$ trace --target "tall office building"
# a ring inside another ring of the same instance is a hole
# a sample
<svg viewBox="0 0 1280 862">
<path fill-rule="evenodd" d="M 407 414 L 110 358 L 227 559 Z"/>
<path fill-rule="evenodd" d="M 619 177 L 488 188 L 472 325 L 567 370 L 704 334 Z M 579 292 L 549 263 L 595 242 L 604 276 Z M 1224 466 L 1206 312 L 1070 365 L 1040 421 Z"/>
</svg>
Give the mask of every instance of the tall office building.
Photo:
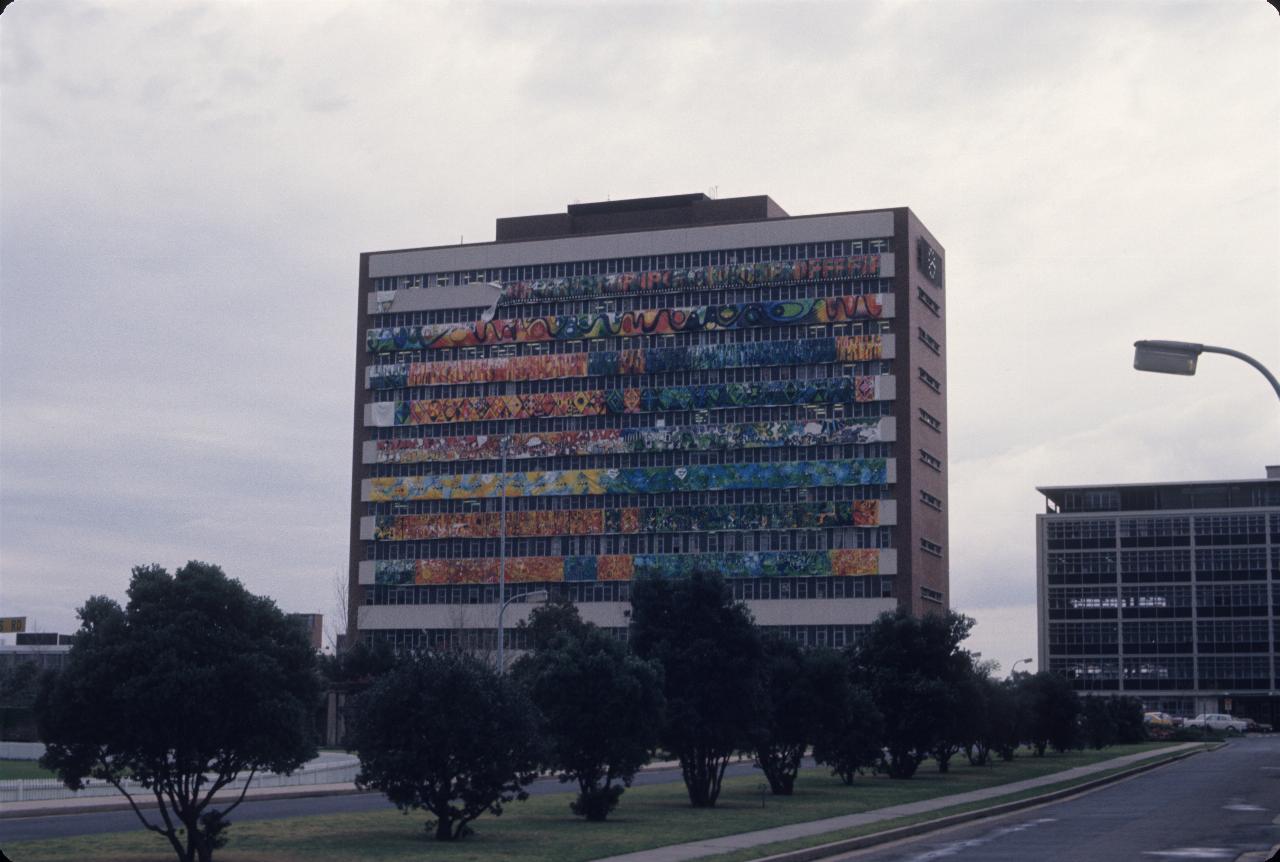
<svg viewBox="0 0 1280 862">
<path fill-rule="evenodd" d="M 945 609 L 948 602 L 944 278 L 942 247 L 907 208 L 791 217 L 767 196 L 715 200 L 698 194 L 572 205 L 565 213 L 498 219 L 496 241 L 361 255 L 353 456 L 349 635 L 409 647 L 494 648 L 501 579 L 507 597 L 543 591 L 575 600 L 585 619 L 624 634 L 632 580 L 646 576 L 676 577 L 701 569 L 723 573 L 760 623 L 804 643 L 842 646 L 881 612 L 901 606 L 916 613 Z M 529 611 L 518 602 L 506 614 L 508 649 L 525 645 L 510 625 Z"/>
<path fill-rule="evenodd" d="M 1280 716 L 1276 626 L 1280 603 L 1280 468 L 1268 467 L 1266 479 L 1230 481 L 1038 488 L 1046 498 L 1046 514 L 1037 515 L 1039 638 L 1040 667 L 1065 674 L 1081 692 L 1124 692 L 1141 698 L 1149 708 L 1181 715 L 1228 711 L 1274 723 Z"/>
</svg>

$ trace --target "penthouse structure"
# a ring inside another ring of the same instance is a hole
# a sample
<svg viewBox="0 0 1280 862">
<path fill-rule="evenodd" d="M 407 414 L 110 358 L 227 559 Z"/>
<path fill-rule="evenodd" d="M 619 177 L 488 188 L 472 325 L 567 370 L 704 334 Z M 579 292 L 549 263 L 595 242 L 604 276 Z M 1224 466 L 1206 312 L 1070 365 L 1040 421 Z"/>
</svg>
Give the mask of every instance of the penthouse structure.
<svg viewBox="0 0 1280 862">
<path fill-rule="evenodd" d="M 1046 513 L 1037 516 L 1039 637 L 1040 667 L 1066 675 L 1081 692 L 1122 692 L 1140 697 L 1148 708 L 1185 716 L 1226 711 L 1274 724 L 1280 717 L 1280 668 L 1276 663 L 1277 615 L 1280 610 L 1280 468 L 1268 467 L 1266 479 L 1121 485 L 1039 487 L 1046 498 Z"/>
<path fill-rule="evenodd" d="M 767 196 L 715 200 L 698 194 L 569 205 L 566 213 L 497 219 L 497 241 L 361 254 L 353 450 L 349 637 L 404 647 L 495 648 L 500 598 L 542 591 L 576 601 L 584 618 L 625 637 L 631 581 L 644 577 L 679 577 L 701 569 L 723 573 L 760 623 L 808 645 L 845 646 L 881 612 L 901 606 L 915 613 L 945 610 L 948 602 L 944 262 L 942 247 L 908 208 L 791 217 Z M 506 648 L 526 646 L 512 624 L 529 610 L 518 602 L 505 614 Z"/>
</svg>

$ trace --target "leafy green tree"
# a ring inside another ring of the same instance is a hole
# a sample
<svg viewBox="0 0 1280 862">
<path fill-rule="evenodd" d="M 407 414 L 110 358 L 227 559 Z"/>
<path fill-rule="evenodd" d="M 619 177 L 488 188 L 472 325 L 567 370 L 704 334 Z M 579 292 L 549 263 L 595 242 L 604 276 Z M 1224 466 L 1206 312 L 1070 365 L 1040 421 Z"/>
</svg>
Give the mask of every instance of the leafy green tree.
<svg viewBox="0 0 1280 862">
<path fill-rule="evenodd" d="M 1116 730 L 1116 743 L 1127 744 L 1147 741 L 1147 729 L 1143 719 L 1143 706 L 1140 699 L 1130 696 L 1111 695 L 1107 700 L 1109 711 Z"/>
<path fill-rule="evenodd" d="M 422 653 L 405 656 L 357 699 L 348 717 L 347 745 L 361 760 L 356 785 L 381 791 L 402 811 L 423 808 L 435 816 L 435 838 L 444 841 L 458 840 L 470 832 L 468 824 L 486 811 L 500 817 L 505 803 L 528 798 L 524 787 L 535 779 L 540 754 L 536 712 L 520 688 L 474 657 L 458 653 Z"/>
<path fill-rule="evenodd" d="M 1082 698 L 1082 733 L 1089 746 L 1097 751 L 1115 744 L 1117 736 L 1117 726 L 1106 697 L 1095 696 Z"/>
<path fill-rule="evenodd" d="M 812 653 L 811 670 L 816 679 L 821 700 L 815 712 L 816 723 L 813 740 L 813 756 L 818 763 L 829 766 L 833 775 L 839 776 L 844 784 L 851 785 L 856 775 L 864 768 L 876 764 L 881 756 L 884 721 L 869 693 L 855 685 L 848 662 L 839 654 L 828 650 L 819 650 Z"/>
<path fill-rule="evenodd" d="M 892 778 L 910 778 L 930 752 L 948 741 L 949 725 L 948 710 L 954 708 L 954 691 L 970 664 L 970 656 L 959 647 L 973 625 L 972 619 L 953 613 L 916 618 L 901 610 L 880 615 L 850 653 L 856 678 L 869 692 L 885 720 L 886 770 Z"/>
<path fill-rule="evenodd" d="M 631 655 L 623 644 L 592 624 L 582 622 L 574 605 L 567 608 L 552 606 L 534 609 L 529 626 L 535 632 L 548 630 L 548 618 L 555 617 L 555 633 L 542 638 L 535 637 L 536 650 L 518 659 L 511 675 L 523 685 L 542 717 L 546 765 L 559 773 L 561 782 L 576 782 L 580 791 L 570 810 L 591 821 L 605 821 L 641 766 L 647 763 L 661 727 L 663 705 L 661 667 Z"/>
<path fill-rule="evenodd" d="M 678 758 L 692 807 L 714 807 L 729 759 L 735 751 L 749 748 L 761 719 L 762 688 L 760 678 L 762 653 L 760 637 L 746 606 L 734 600 L 723 579 L 718 574 L 698 572 L 675 581 L 644 577 L 633 582 L 631 644 L 637 656 L 656 661 L 662 666 L 667 710 L 660 743 Z"/>
<path fill-rule="evenodd" d="M 517 627 L 528 630 L 533 650 L 545 649 L 555 640 L 564 635 L 584 637 L 588 624 L 582 620 L 576 605 L 566 597 L 560 596 L 534 609 L 527 621 L 521 621 Z"/>
<path fill-rule="evenodd" d="M 998 681 L 990 680 L 986 693 L 988 704 L 986 726 L 991 750 L 1000 756 L 1001 760 L 1008 762 L 1013 760 L 1025 736 L 1024 730 L 1028 723 L 1023 700 L 1019 697 L 1017 684 L 1014 680 Z"/>
<path fill-rule="evenodd" d="M 1040 671 L 1034 674 L 1024 674 L 1017 677 L 1019 695 L 1023 702 L 1027 722 L 1024 733 L 1038 757 L 1043 755 L 1050 745 L 1059 753 L 1075 747 L 1078 736 L 1077 720 L 1080 713 L 1080 699 L 1065 676 L 1047 671 Z"/>
<path fill-rule="evenodd" d="M 82 623 L 62 670 L 42 686 L 35 708 L 40 735 L 48 750 L 40 762 L 74 790 L 90 777 L 112 783 L 127 799 L 144 826 L 166 838 L 182 862 L 206 862 L 224 841 L 228 815 L 244 800 L 244 789 L 225 810 L 211 806 L 216 794 L 242 775 L 250 781 L 258 771 L 290 772 L 316 754 L 314 717 L 320 694 L 314 656 L 304 632 L 268 599 L 253 595 L 213 565 L 191 561 L 172 575 L 157 565 L 134 568 L 125 608 L 105 596 L 91 597 L 78 612 Z M 144 814 L 125 780 L 137 782 L 154 797 L 161 824 L 152 823 Z"/>
<path fill-rule="evenodd" d="M 830 703 L 829 695 L 822 687 L 828 682 L 832 664 L 840 661 L 839 655 L 828 650 L 803 651 L 795 642 L 774 634 L 763 636 L 764 659 L 763 668 L 764 716 L 753 737 L 756 765 L 764 772 L 773 795 L 791 795 L 803 756 L 818 734 L 824 710 Z"/>
</svg>

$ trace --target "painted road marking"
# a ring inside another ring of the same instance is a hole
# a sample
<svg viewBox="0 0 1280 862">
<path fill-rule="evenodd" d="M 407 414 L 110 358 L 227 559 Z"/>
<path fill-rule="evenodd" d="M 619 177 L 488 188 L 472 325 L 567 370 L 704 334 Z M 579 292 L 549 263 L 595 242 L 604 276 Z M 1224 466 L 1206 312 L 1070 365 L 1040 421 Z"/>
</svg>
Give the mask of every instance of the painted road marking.
<svg viewBox="0 0 1280 862">
<path fill-rule="evenodd" d="M 925 862 L 954 855 L 963 851 L 977 847 L 1008 835 L 1017 833 L 1038 825 L 1055 822 L 1057 818 L 1039 818 L 1039 819 L 1012 826 L 999 828 L 981 837 L 956 842 L 936 848 L 918 856 L 912 857 L 911 862 Z"/>
<path fill-rule="evenodd" d="M 1214 859 L 1235 858 L 1237 851 L 1227 848 L 1205 847 L 1188 847 L 1162 851 L 1144 851 L 1144 855 L 1157 856 L 1169 858 L 1190 859 Z"/>
</svg>

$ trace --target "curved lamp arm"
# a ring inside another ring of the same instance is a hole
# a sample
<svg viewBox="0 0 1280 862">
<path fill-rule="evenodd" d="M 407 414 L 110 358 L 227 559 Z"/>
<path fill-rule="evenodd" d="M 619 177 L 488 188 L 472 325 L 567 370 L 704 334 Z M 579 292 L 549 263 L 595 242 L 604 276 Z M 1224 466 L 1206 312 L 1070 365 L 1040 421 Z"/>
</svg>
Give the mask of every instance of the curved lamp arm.
<svg viewBox="0 0 1280 862">
<path fill-rule="evenodd" d="M 1138 370 L 1189 376 L 1195 374 L 1198 356 L 1202 353 L 1217 353 L 1237 358 L 1256 368 L 1270 383 L 1278 398 L 1280 398 L 1280 381 L 1261 363 L 1247 354 L 1227 348 L 1194 343 L 1160 340 L 1141 340 L 1135 342 L 1134 368 Z"/>
</svg>

